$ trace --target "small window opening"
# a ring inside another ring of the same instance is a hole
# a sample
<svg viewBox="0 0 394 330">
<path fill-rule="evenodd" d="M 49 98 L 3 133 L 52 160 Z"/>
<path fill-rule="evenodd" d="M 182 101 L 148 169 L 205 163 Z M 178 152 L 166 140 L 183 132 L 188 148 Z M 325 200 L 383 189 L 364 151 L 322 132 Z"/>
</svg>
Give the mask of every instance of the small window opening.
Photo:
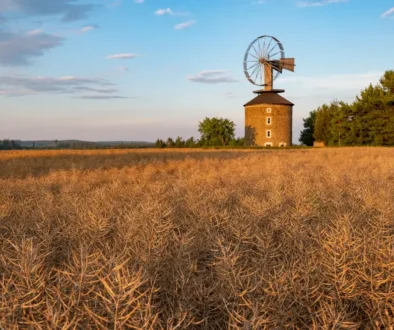
<svg viewBox="0 0 394 330">
<path fill-rule="evenodd" d="M 267 132 L 267 138 L 271 138 L 271 132 L 269 129 Z"/>
<path fill-rule="evenodd" d="M 270 125 L 271 123 L 271 117 L 268 117 L 267 120 L 267 124 Z"/>
</svg>

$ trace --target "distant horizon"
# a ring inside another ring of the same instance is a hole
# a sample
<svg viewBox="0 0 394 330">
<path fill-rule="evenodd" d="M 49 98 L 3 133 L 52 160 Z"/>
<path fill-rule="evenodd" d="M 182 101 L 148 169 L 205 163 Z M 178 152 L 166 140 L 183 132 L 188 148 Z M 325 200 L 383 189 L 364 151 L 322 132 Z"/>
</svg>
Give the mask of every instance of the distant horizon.
<svg viewBox="0 0 394 330">
<path fill-rule="evenodd" d="M 348 0 L 215 0 L 203 5 L 195 0 L 174 1 L 142 0 L 55 0 L 30 1 L 26 0 L 10 0 L 0 4 L 0 139 L 27 140 L 66 140 L 71 139 L 87 141 L 154 141 L 171 137 L 198 138 L 198 122 L 207 117 L 225 117 L 236 123 L 236 137 L 244 137 L 244 104 L 254 98 L 253 91 L 260 88 L 249 83 L 244 76 L 242 62 L 247 46 L 259 35 L 273 35 L 284 45 L 285 57 L 295 57 L 295 72 L 284 72 L 274 83 L 274 88 L 285 90 L 284 97 L 295 103 L 293 115 L 293 143 L 297 144 L 304 118 L 317 107 L 337 99 L 350 103 L 369 84 L 376 84 L 385 71 L 391 69 L 394 44 L 389 42 L 394 32 L 394 8 L 391 0 L 375 2 Z"/>
</svg>

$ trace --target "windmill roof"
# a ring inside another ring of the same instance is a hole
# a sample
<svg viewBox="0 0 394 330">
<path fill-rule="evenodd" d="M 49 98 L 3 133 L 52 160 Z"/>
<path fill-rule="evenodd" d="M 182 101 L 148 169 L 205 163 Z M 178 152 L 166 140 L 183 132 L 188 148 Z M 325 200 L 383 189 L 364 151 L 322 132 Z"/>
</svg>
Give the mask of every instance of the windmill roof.
<svg viewBox="0 0 394 330">
<path fill-rule="evenodd" d="M 265 92 L 261 93 L 256 97 L 244 105 L 245 106 L 255 105 L 262 104 L 269 104 L 288 105 L 293 106 L 294 104 L 289 101 L 281 96 L 276 93 L 278 92 L 272 91 L 270 92 Z"/>
</svg>

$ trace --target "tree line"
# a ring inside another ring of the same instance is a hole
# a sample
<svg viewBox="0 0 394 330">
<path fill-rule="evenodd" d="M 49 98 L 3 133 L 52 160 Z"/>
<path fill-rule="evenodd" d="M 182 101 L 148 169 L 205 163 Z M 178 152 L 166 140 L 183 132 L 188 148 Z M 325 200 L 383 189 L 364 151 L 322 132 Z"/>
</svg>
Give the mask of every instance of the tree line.
<svg viewBox="0 0 394 330">
<path fill-rule="evenodd" d="M 161 148 L 189 148 L 198 147 L 221 146 L 244 146 L 245 142 L 244 138 L 235 138 L 235 128 L 236 126 L 234 122 L 224 118 L 206 118 L 201 122 L 199 122 L 198 130 L 200 134 L 200 139 L 195 140 L 193 136 L 185 140 L 183 138 L 178 136 L 175 140 L 170 137 L 165 140 L 157 139 L 154 147 Z"/>
<path fill-rule="evenodd" d="M 309 116 L 303 119 L 303 123 L 304 129 L 301 133 L 299 141 L 305 145 L 312 146 L 316 140 L 323 143 L 328 146 L 356 146 L 360 145 L 389 146 L 394 146 L 394 71 L 387 70 L 376 85 L 371 84 L 358 95 L 353 103 L 349 104 L 342 101 L 334 101 L 329 104 L 325 104 L 310 112 Z"/>
<path fill-rule="evenodd" d="M 13 150 L 22 149 L 22 148 L 15 140 L 3 139 L 5 140 L 0 140 L 0 150 Z"/>
</svg>

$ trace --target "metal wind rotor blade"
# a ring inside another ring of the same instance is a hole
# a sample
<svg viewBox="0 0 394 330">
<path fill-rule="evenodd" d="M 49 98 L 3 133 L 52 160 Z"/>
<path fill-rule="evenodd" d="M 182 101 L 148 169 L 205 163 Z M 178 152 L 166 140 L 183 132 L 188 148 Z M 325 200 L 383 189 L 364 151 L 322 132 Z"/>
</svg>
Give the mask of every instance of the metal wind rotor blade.
<svg viewBox="0 0 394 330">
<path fill-rule="evenodd" d="M 281 58 L 280 60 L 280 64 L 281 68 L 282 68 L 289 71 L 294 72 L 295 68 L 295 59 L 293 58 Z"/>
</svg>

